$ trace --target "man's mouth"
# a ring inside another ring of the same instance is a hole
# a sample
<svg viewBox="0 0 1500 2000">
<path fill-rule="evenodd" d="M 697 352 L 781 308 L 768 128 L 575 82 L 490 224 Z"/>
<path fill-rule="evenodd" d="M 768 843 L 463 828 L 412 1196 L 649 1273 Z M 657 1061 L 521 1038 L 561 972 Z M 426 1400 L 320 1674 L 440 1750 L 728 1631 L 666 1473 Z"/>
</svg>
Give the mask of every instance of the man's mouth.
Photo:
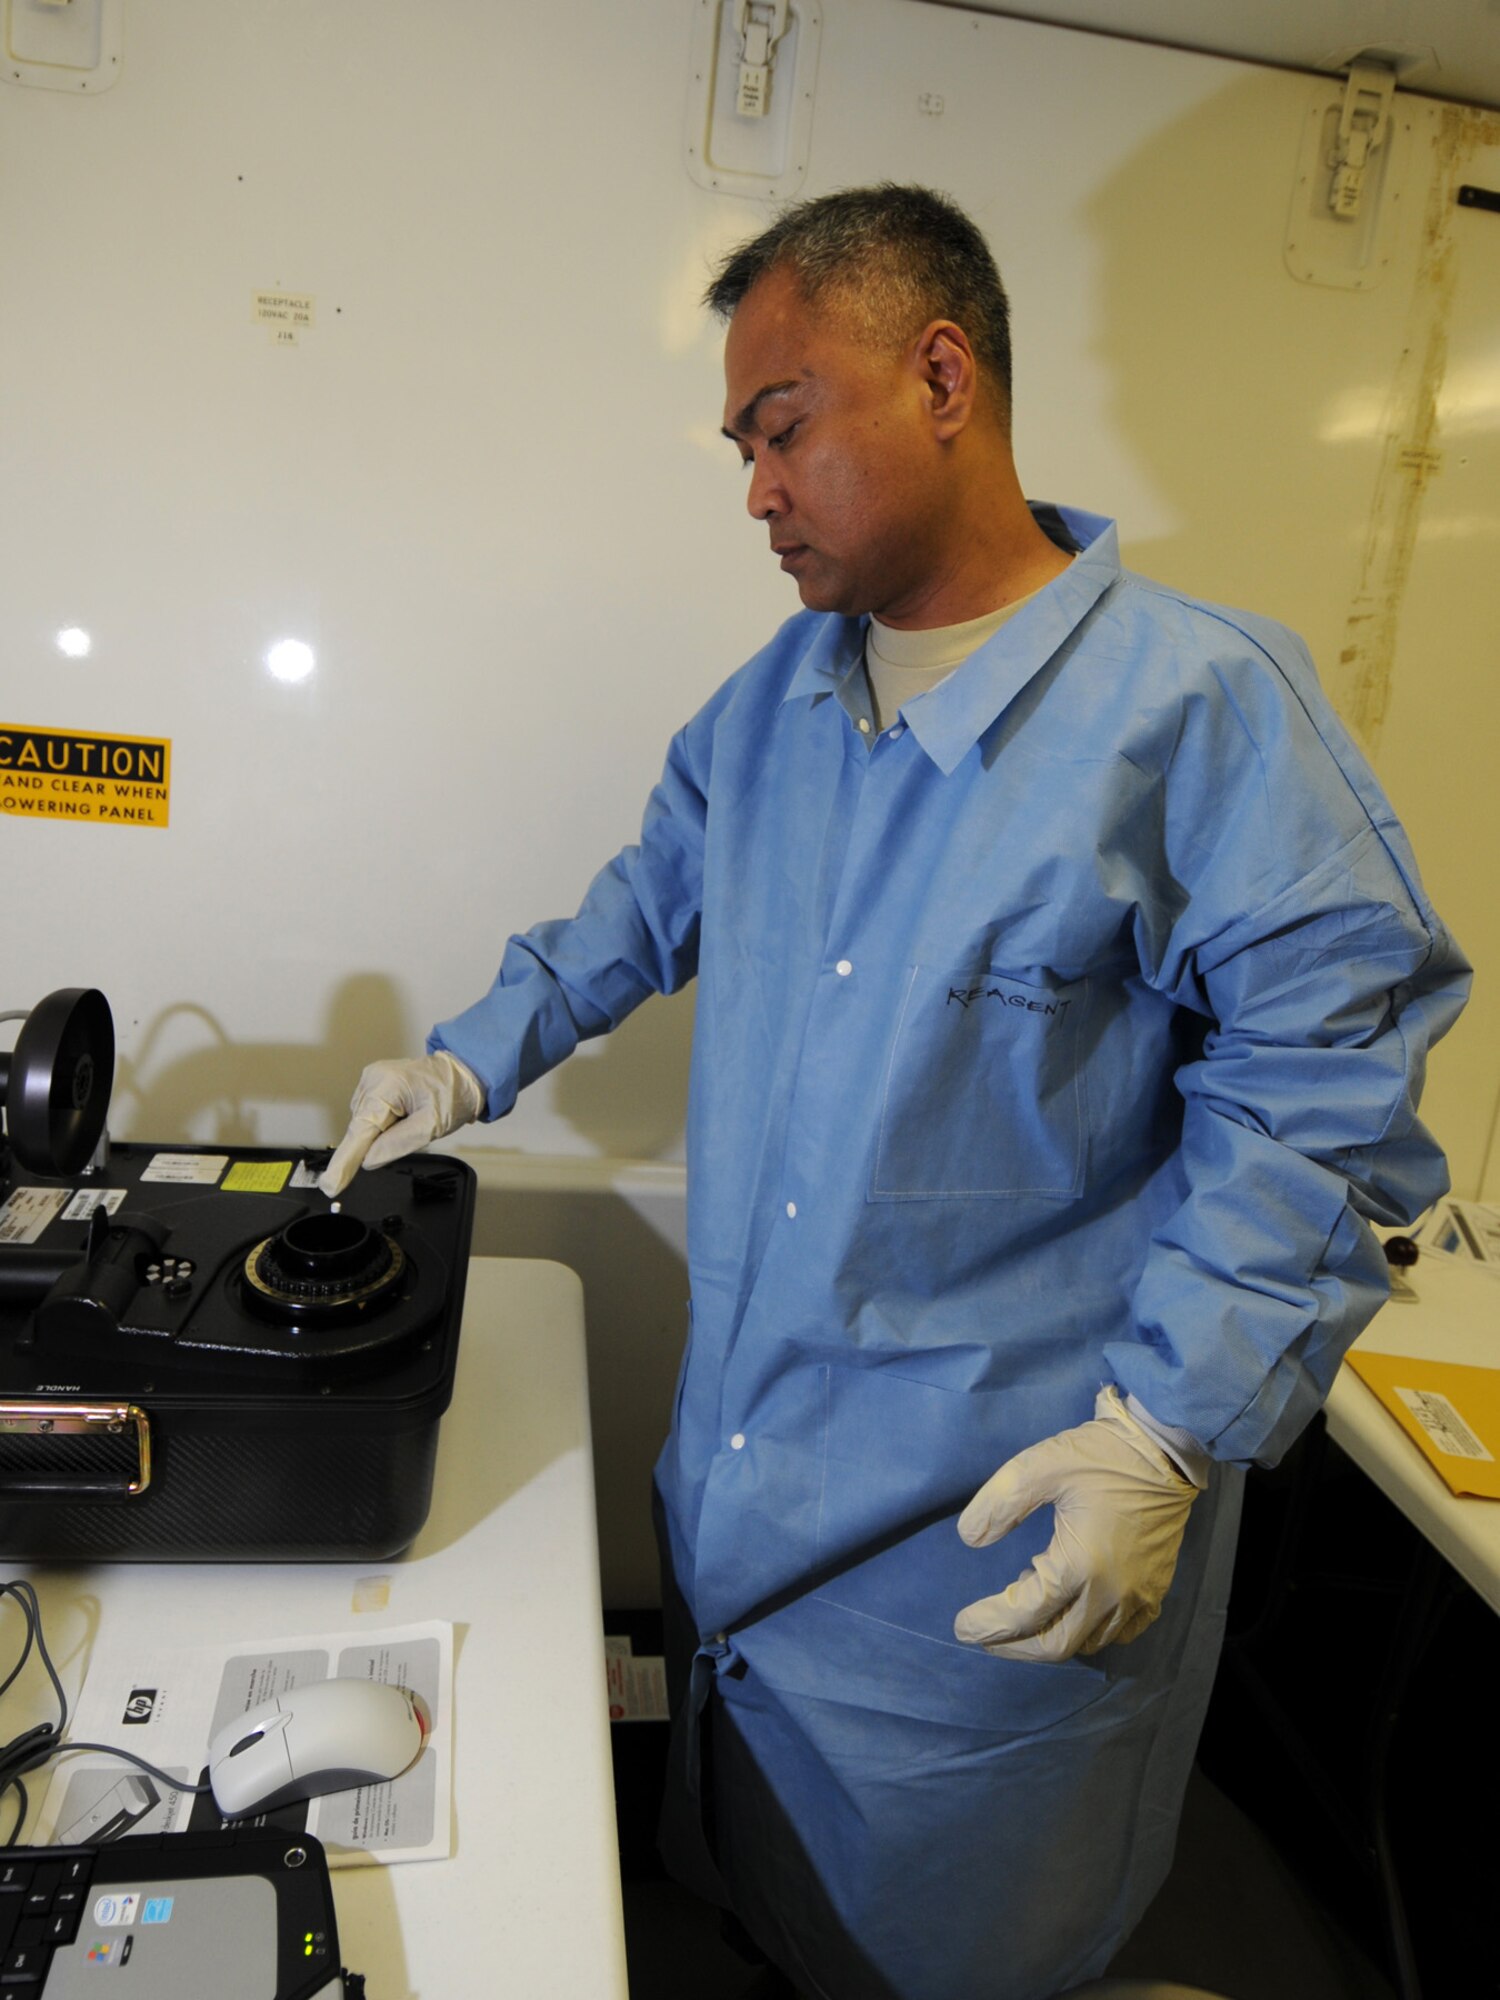
<svg viewBox="0 0 1500 2000">
<path fill-rule="evenodd" d="M 780 558 L 780 567 L 785 571 L 791 570 L 800 558 L 808 553 L 806 545 L 792 543 L 772 544 L 772 553 Z"/>
</svg>

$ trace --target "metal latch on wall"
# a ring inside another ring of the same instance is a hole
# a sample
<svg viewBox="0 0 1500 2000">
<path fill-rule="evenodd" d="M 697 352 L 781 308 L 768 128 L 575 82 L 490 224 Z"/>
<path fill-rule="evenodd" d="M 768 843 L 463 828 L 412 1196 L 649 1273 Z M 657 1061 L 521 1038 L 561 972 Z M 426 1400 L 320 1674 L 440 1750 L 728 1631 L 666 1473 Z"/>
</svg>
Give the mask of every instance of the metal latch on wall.
<svg viewBox="0 0 1500 2000">
<path fill-rule="evenodd" d="M 769 109 L 771 69 L 775 59 L 775 50 L 787 27 L 788 0 L 737 0 L 735 26 L 741 42 L 736 111 L 743 117 L 764 117 Z"/>
<path fill-rule="evenodd" d="M 786 200 L 796 192 L 807 170 L 821 24 L 821 0 L 696 0 L 693 17 L 684 141 L 685 163 L 693 180 L 709 191 L 761 200 Z"/>
<path fill-rule="evenodd" d="M 1414 130 L 1430 118 L 1421 101 L 1395 92 L 1401 65 L 1369 53 L 1350 59 L 1346 78 L 1310 79 L 1284 245 L 1287 270 L 1301 283 L 1359 290 L 1375 287 L 1390 266 L 1399 225 L 1413 214 L 1413 203 L 1396 199 L 1407 182 Z"/>
<path fill-rule="evenodd" d="M 122 0 L 0 0 L 0 81 L 25 86 L 96 94 L 113 86 L 120 72 Z"/>
<path fill-rule="evenodd" d="M 1395 72 L 1384 64 L 1356 63 L 1349 71 L 1332 159 L 1329 207 L 1340 218 L 1353 219 L 1358 215 L 1371 155 L 1384 144 L 1389 130 L 1391 105 L 1395 86 Z"/>
</svg>

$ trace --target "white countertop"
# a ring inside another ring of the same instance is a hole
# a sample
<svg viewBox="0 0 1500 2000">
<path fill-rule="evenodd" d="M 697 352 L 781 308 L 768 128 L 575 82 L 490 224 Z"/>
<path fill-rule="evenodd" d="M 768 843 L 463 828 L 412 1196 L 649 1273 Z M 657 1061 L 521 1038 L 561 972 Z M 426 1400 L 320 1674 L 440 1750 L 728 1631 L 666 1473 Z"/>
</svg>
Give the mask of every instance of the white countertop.
<svg viewBox="0 0 1500 2000">
<path fill-rule="evenodd" d="M 580 1283 L 570 1270 L 542 1261 L 474 1260 L 470 1266 L 455 1392 L 442 1426 L 432 1512 L 411 1552 L 390 1564 L 8 1566 L 37 1582 L 49 1645 L 71 1698 L 81 1684 L 95 1635 L 122 1620 L 146 1618 L 166 1645 L 446 1619 L 455 1625 L 454 1853 L 450 1860 L 340 1869 L 333 1878 L 343 1964 L 366 1975 L 370 2000 L 454 2000 L 461 1995 L 504 1991 L 536 2000 L 624 2000 L 627 1990 L 605 1685 Z M 37 1720 L 53 1712 L 40 1677 L 33 1699 Z"/>
<path fill-rule="evenodd" d="M 1495 1611 L 1500 1612 L 1500 1501 L 1451 1494 L 1441 1477 L 1362 1380 L 1349 1367 L 1343 1367 L 1326 1405 L 1329 1433 Z M 1444 1258 L 1427 1254 L 1407 1275 L 1418 1295 L 1416 1302 L 1386 1304 L 1356 1345 L 1364 1351 L 1417 1356 L 1477 1366 L 1500 1367 L 1500 1279 Z"/>
</svg>

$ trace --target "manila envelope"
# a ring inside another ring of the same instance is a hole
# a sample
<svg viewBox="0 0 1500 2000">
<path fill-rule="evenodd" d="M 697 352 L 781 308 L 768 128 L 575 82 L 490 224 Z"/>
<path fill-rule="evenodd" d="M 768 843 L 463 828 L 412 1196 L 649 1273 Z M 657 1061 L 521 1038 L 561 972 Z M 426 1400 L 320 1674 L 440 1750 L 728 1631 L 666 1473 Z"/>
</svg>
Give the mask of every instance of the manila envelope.
<svg viewBox="0 0 1500 2000">
<path fill-rule="evenodd" d="M 1356 1348 L 1346 1356 L 1346 1362 L 1369 1386 L 1455 1494 L 1500 1499 L 1500 1369 L 1363 1352 Z"/>
</svg>

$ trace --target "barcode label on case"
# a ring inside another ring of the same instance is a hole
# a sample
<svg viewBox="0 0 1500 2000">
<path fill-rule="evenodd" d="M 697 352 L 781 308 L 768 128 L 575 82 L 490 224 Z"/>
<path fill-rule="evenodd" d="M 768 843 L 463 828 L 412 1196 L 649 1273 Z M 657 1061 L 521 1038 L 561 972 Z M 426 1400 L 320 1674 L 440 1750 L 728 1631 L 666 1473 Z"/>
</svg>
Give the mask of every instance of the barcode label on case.
<svg viewBox="0 0 1500 2000">
<path fill-rule="evenodd" d="M 1493 1461 L 1493 1456 L 1465 1422 L 1448 1398 L 1433 1391 L 1413 1390 L 1397 1386 L 1396 1392 L 1424 1430 L 1434 1448 L 1443 1455 L 1470 1460 Z"/>
</svg>

